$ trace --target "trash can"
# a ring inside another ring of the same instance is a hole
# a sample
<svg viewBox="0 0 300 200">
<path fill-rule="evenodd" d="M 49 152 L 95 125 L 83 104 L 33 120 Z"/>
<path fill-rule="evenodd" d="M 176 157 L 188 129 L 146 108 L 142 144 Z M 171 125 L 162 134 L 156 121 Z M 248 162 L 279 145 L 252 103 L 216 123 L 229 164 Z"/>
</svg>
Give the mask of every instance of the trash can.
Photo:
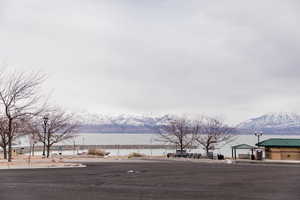
<svg viewBox="0 0 300 200">
<path fill-rule="evenodd" d="M 256 159 L 259 160 L 263 160 L 263 151 L 261 150 L 257 150 L 256 153 Z"/>
<path fill-rule="evenodd" d="M 207 156 L 209 160 L 210 159 L 214 159 L 214 157 L 213 152 L 208 152 Z"/>
<path fill-rule="evenodd" d="M 220 154 L 217 155 L 218 160 L 224 160 L 224 155 Z"/>
</svg>

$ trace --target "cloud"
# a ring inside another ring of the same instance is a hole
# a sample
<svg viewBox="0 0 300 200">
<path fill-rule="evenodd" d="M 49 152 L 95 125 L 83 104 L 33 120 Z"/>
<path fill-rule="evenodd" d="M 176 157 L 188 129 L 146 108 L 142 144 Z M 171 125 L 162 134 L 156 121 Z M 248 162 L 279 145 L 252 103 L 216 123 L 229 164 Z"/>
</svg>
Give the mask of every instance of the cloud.
<svg viewBox="0 0 300 200">
<path fill-rule="evenodd" d="M 1 2 L 0 17 L 0 58 L 19 69 L 41 69 L 50 75 L 44 87 L 46 91 L 54 89 L 53 97 L 56 102 L 72 109 L 86 109 L 93 112 L 172 113 L 205 113 L 215 115 L 225 115 L 229 121 L 236 122 L 267 112 L 281 110 L 298 110 L 296 101 L 300 100 L 298 83 L 299 67 L 299 26 L 298 1 L 253 1 L 249 2 L 235 1 L 151 1 L 98 1 L 92 0 L 82 1 L 56 0 L 44 2 L 32 0 L 22 2 L 14 0 L 5 0 Z"/>
</svg>

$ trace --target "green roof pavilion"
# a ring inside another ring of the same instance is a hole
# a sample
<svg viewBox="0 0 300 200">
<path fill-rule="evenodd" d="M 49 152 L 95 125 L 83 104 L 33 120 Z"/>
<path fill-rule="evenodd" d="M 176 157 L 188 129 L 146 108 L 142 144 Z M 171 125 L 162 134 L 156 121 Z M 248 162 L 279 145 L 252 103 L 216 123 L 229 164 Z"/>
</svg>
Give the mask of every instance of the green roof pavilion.
<svg viewBox="0 0 300 200">
<path fill-rule="evenodd" d="M 257 146 L 266 147 L 297 147 L 295 148 L 300 147 L 300 139 L 291 139 L 275 138 L 270 138 L 272 139 L 265 140 L 261 142 L 258 143 Z"/>
</svg>

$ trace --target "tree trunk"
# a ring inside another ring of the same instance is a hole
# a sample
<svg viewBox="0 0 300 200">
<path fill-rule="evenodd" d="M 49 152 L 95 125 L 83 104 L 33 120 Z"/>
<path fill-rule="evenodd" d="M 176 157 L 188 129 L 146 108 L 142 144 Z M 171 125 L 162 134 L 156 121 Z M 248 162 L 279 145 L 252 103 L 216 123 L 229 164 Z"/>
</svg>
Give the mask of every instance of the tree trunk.
<svg viewBox="0 0 300 200">
<path fill-rule="evenodd" d="M 11 162 L 12 160 L 12 140 L 10 136 L 8 139 L 8 162 Z"/>
<path fill-rule="evenodd" d="M 3 156 L 6 161 L 7 158 L 7 145 L 4 145 L 3 148 Z"/>
<path fill-rule="evenodd" d="M 209 150 L 210 144 L 208 142 L 205 147 L 206 152 L 206 156 L 208 156 L 209 152 Z"/>
<path fill-rule="evenodd" d="M 32 145 L 29 145 L 29 161 L 30 159 L 30 158 L 32 154 Z"/>
<path fill-rule="evenodd" d="M 43 151 L 42 155 L 45 156 L 45 146 L 46 146 L 44 142 L 43 147 Z"/>
<path fill-rule="evenodd" d="M 47 158 L 49 158 L 50 154 L 50 145 L 47 145 Z"/>
<path fill-rule="evenodd" d="M 184 149 L 183 144 L 183 140 L 184 139 L 180 138 L 180 149 L 182 153 Z"/>
<path fill-rule="evenodd" d="M 9 127 L 7 128 L 9 128 L 8 133 L 9 133 L 8 138 L 8 162 L 11 162 L 12 160 L 12 134 L 13 136 L 12 129 L 12 120 L 13 119 L 9 118 L 9 124 L 8 122 Z"/>
<path fill-rule="evenodd" d="M 32 149 L 32 156 L 34 156 L 35 150 L 35 144 L 33 142 Z"/>
</svg>

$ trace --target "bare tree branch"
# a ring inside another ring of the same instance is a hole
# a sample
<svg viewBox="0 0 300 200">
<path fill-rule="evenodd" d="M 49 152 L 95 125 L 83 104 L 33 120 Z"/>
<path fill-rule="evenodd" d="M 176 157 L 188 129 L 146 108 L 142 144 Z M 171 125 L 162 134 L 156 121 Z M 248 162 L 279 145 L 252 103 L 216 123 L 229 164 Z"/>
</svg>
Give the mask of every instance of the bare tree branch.
<svg viewBox="0 0 300 200">
<path fill-rule="evenodd" d="M 158 140 L 168 143 L 176 145 L 181 151 L 185 150 L 186 148 L 190 148 L 193 144 L 196 135 L 199 129 L 198 124 L 184 117 L 180 117 L 180 118 L 171 119 L 167 125 L 163 125 L 160 129 L 159 133 L 160 135 L 160 139 Z"/>
<path fill-rule="evenodd" d="M 49 110 L 43 115 L 47 115 L 47 123 L 45 124 L 43 120 L 44 120 L 42 116 L 40 116 L 36 118 L 34 123 L 33 124 L 35 132 L 39 141 L 46 145 L 47 151 L 47 157 L 49 157 L 50 151 L 52 146 L 57 143 L 70 139 L 76 136 L 77 129 L 79 126 L 79 122 L 76 121 L 75 118 L 74 114 L 70 114 L 63 110 L 58 108 L 50 110 Z"/>
<path fill-rule="evenodd" d="M 23 120 L 36 115 L 42 110 L 37 107 L 41 96 L 38 95 L 39 91 L 39 87 L 45 79 L 45 77 L 39 73 L 33 73 L 29 74 L 25 73 L 13 72 L 15 73 L 5 73 L 1 74 L 0 95 L 0 102 L 4 108 L 4 112 L 8 125 L 8 130 L 7 134 L 8 142 L 8 161 L 10 162 L 12 158 L 12 143 L 15 136 L 16 132 L 19 127 L 14 127 L 19 125 Z"/>
<path fill-rule="evenodd" d="M 227 126 L 221 121 L 217 119 L 207 117 L 203 119 L 199 125 L 199 130 L 197 135 L 195 138 L 196 141 L 206 152 L 208 154 L 210 150 L 214 150 L 218 144 L 222 143 L 226 143 L 230 142 L 235 139 L 234 134 L 236 131 L 235 132 L 235 128 Z"/>
</svg>

